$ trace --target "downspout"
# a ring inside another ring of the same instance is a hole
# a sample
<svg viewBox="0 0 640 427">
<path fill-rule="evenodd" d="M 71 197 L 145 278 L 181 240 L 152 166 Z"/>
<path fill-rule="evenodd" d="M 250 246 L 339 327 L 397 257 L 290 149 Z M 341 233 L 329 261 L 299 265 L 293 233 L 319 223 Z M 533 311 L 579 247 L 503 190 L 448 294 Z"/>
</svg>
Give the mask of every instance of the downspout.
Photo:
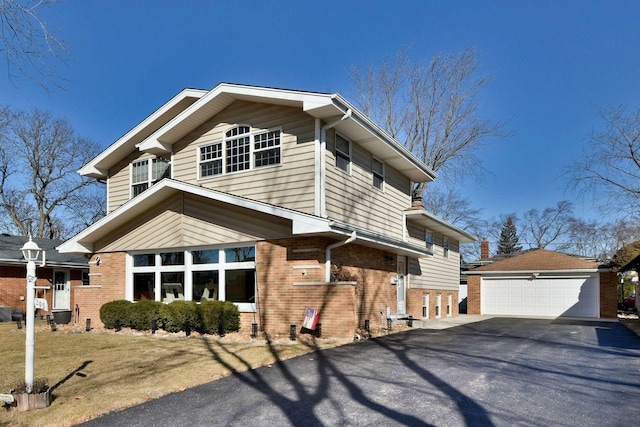
<svg viewBox="0 0 640 427">
<path fill-rule="evenodd" d="M 321 127 L 320 131 L 319 158 L 319 212 L 317 212 L 321 217 L 325 218 L 327 217 L 326 208 L 326 158 L 325 154 L 326 148 L 326 131 L 334 127 L 340 123 L 350 118 L 352 114 L 352 109 L 348 108 L 343 117 Z"/>
<path fill-rule="evenodd" d="M 327 246 L 325 250 L 325 276 L 326 282 L 330 282 L 331 264 L 331 251 L 336 248 L 347 244 L 353 242 L 357 238 L 355 229 L 351 234 L 351 235 L 348 239 L 342 242 L 337 242 L 333 244 Z"/>
</svg>

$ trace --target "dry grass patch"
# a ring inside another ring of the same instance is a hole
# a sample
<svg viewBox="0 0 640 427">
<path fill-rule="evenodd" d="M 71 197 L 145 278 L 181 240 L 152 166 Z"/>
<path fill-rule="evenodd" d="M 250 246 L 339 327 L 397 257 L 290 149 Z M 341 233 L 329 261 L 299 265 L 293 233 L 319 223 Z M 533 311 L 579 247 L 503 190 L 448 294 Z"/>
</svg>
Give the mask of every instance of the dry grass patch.
<svg viewBox="0 0 640 427">
<path fill-rule="evenodd" d="M 230 334 L 224 337 L 169 334 L 144 334 L 128 332 L 115 333 L 103 331 L 81 332 L 68 327 L 53 333 L 43 320 L 36 324 L 35 377 L 47 377 L 52 388 L 53 402 L 49 408 L 27 412 L 19 412 L 0 408 L 0 426 L 63 426 L 72 425 L 104 414 L 223 377 L 235 372 L 245 371 L 311 352 L 317 349 L 333 347 L 345 343 L 345 340 L 315 339 L 302 334 L 297 341 L 291 341 L 286 337 L 274 338 L 270 341 L 251 339 L 248 334 Z M 25 329 L 18 330 L 15 323 L 0 323 L 0 353 L 2 357 L 2 374 L 0 378 L 0 393 L 7 393 L 24 377 Z"/>
</svg>

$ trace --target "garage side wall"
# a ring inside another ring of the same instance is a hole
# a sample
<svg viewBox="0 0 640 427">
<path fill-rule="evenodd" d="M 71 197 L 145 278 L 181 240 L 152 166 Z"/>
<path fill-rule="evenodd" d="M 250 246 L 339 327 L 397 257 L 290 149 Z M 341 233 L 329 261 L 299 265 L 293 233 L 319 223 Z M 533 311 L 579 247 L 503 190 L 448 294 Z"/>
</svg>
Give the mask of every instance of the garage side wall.
<svg viewBox="0 0 640 427">
<path fill-rule="evenodd" d="M 617 274 L 613 272 L 602 272 L 600 275 L 600 318 L 617 318 Z"/>
<path fill-rule="evenodd" d="M 469 275 L 467 278 L 467 292 L 468 290 L 467 299 L 467 314 L 481 314 L 481 276 L 477 275 Z"/>
</svg>

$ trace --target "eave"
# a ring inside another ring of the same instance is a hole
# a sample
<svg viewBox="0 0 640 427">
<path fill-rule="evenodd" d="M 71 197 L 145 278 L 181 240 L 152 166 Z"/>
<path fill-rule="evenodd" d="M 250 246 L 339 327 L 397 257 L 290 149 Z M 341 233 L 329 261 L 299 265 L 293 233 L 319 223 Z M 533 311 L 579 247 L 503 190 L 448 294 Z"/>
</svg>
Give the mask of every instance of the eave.
<svg viewBox="0 0 640 427">
<path fill-rule="evenodd" d="M 149 134 L 163 125 L 178 113 L 194 103 L 198 99 L 208 92 L 206 91 L 191 89 L 185 89 L 170 100 L 148 117 L 112 144 L 78 171 L 79 175 L 99 179 L 104 179 L 108 178 L 108 170 L 136 149 L 136 145 L 147 138 Z"/>
<path fill-rule="evenodd" d="M 416 223 L 428 229 L 454 239 L 462 243 L 476 242 L 479 239 L 473 235 L 454 225 L 449 223 L 425 210 L 410 210 L 403 212 L 407 221 Z"/>
</svg>

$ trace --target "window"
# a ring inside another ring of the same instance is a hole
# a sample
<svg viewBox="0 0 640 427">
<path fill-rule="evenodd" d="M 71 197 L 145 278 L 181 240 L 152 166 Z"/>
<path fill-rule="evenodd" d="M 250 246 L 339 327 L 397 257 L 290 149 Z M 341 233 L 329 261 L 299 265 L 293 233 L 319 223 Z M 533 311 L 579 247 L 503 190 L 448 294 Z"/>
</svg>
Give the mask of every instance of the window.
<svg viewBox="0 0 640 427">
<path fill-rule="evenodd" d="M 385 167 L 384 163 L 380 161 L 375 158 L 372 158 L 372 163 L 373 185 L 374 187 L 384 192 L 385 172 Z"/>
<path fill-rule="evenodd" d="M 450 247 L 449 240 L 447 237 L 444 237 L 443 240 L 443 249 L 444 249 L 443 253 L 445 258 L 449 258 L 449 251 Z"/>
<path fill-rule="evenodd" d="M 340 136 L 341 135 L 336 134 L 335 146 L 336 166 L 340 169 L 347 173 L 351 173 L 351 145 L 349 141 Z"/>
<path fill-rule="evenodd" d="M 88 272 L 82 272 L 82 286 L 89 286 L 90 284 L 90 277 Z"/>
<path fill-rule="evenodd" d="M 250 167 L 250 134 L 248 126 L 238 126 L 226 132 L 225 136 L 226 156 L 226 173 L 248 170 Z"/>
<path fill-rule="evenodd" d="M 448 294 L 447 297 L 447 302 L 446 313 L 447 317 L 451 317 L 452 315 L 452 300 L 453 302 L 452 294 Z"/>
<path fill-rule="evenodd" d="M 256 168 L 271 165 L 280 164 L 281 160 L 280 158 L 281 154 L 280 145 L 280 131 L 271 131 L 255 135 L 254 140 L 254 164 Z"/>
<path fill-rule="evenodd" d="M 200 147 L 199 151 L 200 151 L 199 159 L 200 163 L 200 177 L 207 177 L 222 174 L 223 169 L 222 162 L 222 143 L 216 143 Z"/>
<path fill-rule="evenodd" d="M 426 229 L 425 234 L 426 249 L 433 251 L 434 247 L 434 233 Z"/>
<path fill-rule="evenodd" d="M 131 167 L 132 198 L 141 193 L 159 180 L 171 176 L 170 162 L 164 158 L 158 157 L 157 158 L 141 160 L 132 162 Z"/>
<path fill-rule="evenodd" d="M 430 298 L 428 293 L 424 293 L 422 299 L 422 317 L 425 318 L 429 318 L 429 308 Z"/>
<path fill-rule="evenodd" d="M 250 126 L 243 125 L 234 127 L 226 132 L 224 141 L 200 146 L 198 159 L 199 165 L 199 177 L 203 178 L 269 166 L 281 164 L 281 130 L 275 130 L 263 131 L 252 133 Z"/>
<path fill-rule="evenodd" d="M 435 315 L 436 318 L 441 318 L 441 311 L 442 299 L 442 295 L 440 294 L 436 294 L 436 298 Z"/>
<path fill-rule="evenodd" d="M 241 311 L 253 311 L 255 300 L 255 246 L 236 246 L 232 247 L 210 248 L 193 250 L 130 254 L 130 286 L 127 291 L 128 298 L 134 301 L 150 299 L 167 303 L 177 300 L 191 300 L 195 301 L 216 300 L 231 301 L 237 304 Z"/>
</svg>

